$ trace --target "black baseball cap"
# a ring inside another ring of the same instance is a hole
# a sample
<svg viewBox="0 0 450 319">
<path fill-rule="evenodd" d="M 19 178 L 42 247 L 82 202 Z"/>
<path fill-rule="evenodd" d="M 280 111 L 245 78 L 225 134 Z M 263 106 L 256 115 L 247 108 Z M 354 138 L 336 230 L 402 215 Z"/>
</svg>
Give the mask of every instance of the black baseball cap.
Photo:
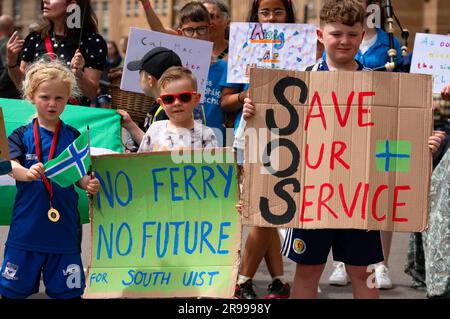
<svg viewBox="0 0 450 319">
<path fill-rule="evenodd" d="M 169 68 L 175 66 L 182 66 L 181 60 L 177 54 L 173 51 L 169 49 L 162 47 L 156 47 L 145 54 L 140 60 L 129 62 L 126 68 L 131 71 L 139 71 L 143 70 L 157 79 L 159 79 L 164 72 Z"/>
</svg>

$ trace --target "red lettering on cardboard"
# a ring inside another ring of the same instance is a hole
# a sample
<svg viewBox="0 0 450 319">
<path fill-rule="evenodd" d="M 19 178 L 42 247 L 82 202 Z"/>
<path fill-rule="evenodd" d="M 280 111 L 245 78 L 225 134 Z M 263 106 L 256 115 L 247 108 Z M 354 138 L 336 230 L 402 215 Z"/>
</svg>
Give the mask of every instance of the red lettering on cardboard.
<svg viewBox="0 0 450 319">
<path fill-rule="evenodd" d="M 321 220 L 322 214 L 322 206 L 326 208 L 336 220 L 337 218 L 338 220 L 338 216 L 328 205 L 324 204 L 331 199 L 333 195 L 334 191 L 333 187 L 330 183 L 326 183 L 321 185 L 319 193 L 318 203 L 317 212 L 318 220 Z M 323 191 L 326 186 L 329 190 L 329 193 L 327 198 L 323 199 Z"/>
<path fill-rule="evenodd" d="M 310 119 L 313 118 L 321 118 L 324 129 L 325 130 L 327 130 L 327 127 L 324 113 L 322 105 L 321 99 L 318 92 L 316 90 L 312 99 L 310 107 L 308 111 L 307 117 L 305 123 L 305 131 L 307 131 L 309 126 Z M 317 114 L 312 115 L 312 112 L 316 103 L 318 104 L 319 113 Z"/>
<path fill-rule="evenodd" d="M 382 221 L 386 219 L 386 214 L 385 214 L 381 217 L 378 216 L 376 210 L 378 198 L 383 191 L 388 189 L 388 186 L 386 185 L 380 185 L 376 190 L 373 197 L 372 202 L 372 216 L 378 221 Z"/>
<path fill-rule="evenodd" d="M 404 202 L 398 202 L 398 195 L 399 191 L 411 190 L 411 187 L 409 186 L 396 186 L 394 190 L 394 194 L 393 213 L 393 221 L 396 222 L 402 222 L 400 223 L 408 222 L 408 218 L 398 218 L 397 215 L 397 207 L 402 207 L 406 206 L 406 203 Z"/>
<path fill-rule="evenodd" d="M 363 122 L 363 118 L 364 114 L 369 114 L 370 112 L 371 111 L 367 108 L 363 108 L 363 100 L 366 96 L 367 97 L 375 96 L 375 92 L 360 92 L 358 98 L 358 126 L 361 127 L 374 126 L 374 122 L 369 122 L 365 123 Z"/>
</svg>

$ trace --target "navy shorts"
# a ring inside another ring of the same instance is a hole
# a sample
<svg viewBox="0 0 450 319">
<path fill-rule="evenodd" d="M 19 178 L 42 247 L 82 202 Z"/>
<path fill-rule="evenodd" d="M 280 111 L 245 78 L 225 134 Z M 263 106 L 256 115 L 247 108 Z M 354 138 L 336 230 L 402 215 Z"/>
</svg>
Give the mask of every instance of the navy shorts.
<svg viewBox="0 0 450 319">
<path fill-rule="evenodd" d="M 358 266 L 366 266 L 378 263 L 384 260 L 380 235 L 380 231 L 372 231 L 349 229 L 327 229 L 311 230 L 288 228 L 282 249 L 282 254 L 297 263 L 307 265 L 318 265 L 326 263 L 331 248 L 334 260 L 342 262 L 349 265 Z"/>
<path fill-rule="evenodd" d="M 13 247 L 5 247 L 4 258 L 0 274 L 0 294 L 11 299 L 23 299 L 39 291 L 39 286 L 42 272 L 43 276 L 43 281 L 46 288 L 46 294 L 50 297 L 56 299 L 67 299 L 79 297 L 83 294 L 85 286 L 85 277 L 80 254 L 57 254 L 41 253 L 12 248 Z"/>
</svg>

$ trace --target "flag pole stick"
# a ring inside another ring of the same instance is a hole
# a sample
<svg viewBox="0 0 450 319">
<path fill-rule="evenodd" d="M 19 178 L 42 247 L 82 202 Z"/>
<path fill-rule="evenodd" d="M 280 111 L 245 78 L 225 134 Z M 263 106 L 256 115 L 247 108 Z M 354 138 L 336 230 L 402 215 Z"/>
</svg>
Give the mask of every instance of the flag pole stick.
<svg viewBox="0 0 450 319">
<path fill-rule="evenodd" d="M 89 124 L 87 127 L 87 131 L 88 147 L 88 155 L 90 159 L 91 157 L 91 151 L 90 147 L 91 149 L 90 138 L 90 133 Z M 90 160 L 90 162 L 88 172 L 88 174 L 91 178 L 92 180 L 92 175 L 91 177 L 92 171 L 92 164 Z"/>
</svg>

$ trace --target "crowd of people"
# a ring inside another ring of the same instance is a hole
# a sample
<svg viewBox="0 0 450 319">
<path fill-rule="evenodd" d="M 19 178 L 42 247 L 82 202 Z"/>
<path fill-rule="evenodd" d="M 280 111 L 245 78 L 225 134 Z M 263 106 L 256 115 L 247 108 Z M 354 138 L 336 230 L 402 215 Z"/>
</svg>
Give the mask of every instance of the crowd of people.
<svg viewBox="0 0 450 319">
<path fill-rule="evenodd" d="M 66 104 L 103 107 L 111 98 L 105 86 L 109 70 L 120 67 L 139 72 L 139 83 L 144 94 L 155 101 L 148 109 L 146 121 L 137 124 L 126 110 L 118 109 L 123 127 L 135 142 L 137 153 L 186 148 L 211 148 L 224 146 L 226 142 L 225 128 L 234 128 L 236 134 L 245 129 L 246 121 L 258 112 L 248 93 L 249 85 L 227 82 L 230 11 L 221 0 L 190 1 L 180 9 L 177 29 L 164 26 L 149 0 L 140 0 L 151 30 L 214 43 L 206 87 L 211 91 L 221 92 L 218 99 L 201 99 L 195 75 L 183 66 L 179 56 L 170 49 L 159 47 L 152 49 L 139 60 L 124 65 L 127 39 L 123 38 L 118 45 L 112 41 L 107 41 L 98 33 L 97 20 L 89 0 L 42 0 L 43 21 L 23 39 L 13 27 L 12 18 L 0 16 L 0 51 L 1 55 L 0 98 L 25 98 L 36 106 L 37 115 L 31 123 L 17 128 L 8 138 L 13 170 L 11 176 L 15 179 L 18 190 L 0 274 L 0 295 L 4 298 L 25 298 L 37 292 L 42 273 L 48 296 L 61 299 L 81 298 L 85 285 L 78 289 L 68 289 L 62 273 L 54 270 L 74 263 L 82 273 L 80 241 L 80 222 L 74 186 L 63 188 L 45 181 L 43 164 L 63 151 L 80 133 L 60 119 Z M 259 299 L 254 290 L 253 278 L 264 258 L 272 279 L 264 299 L 317 298 L 318 284 L 332 248 L 335 268 L 329 279 L 330 284 L 345 285 L 351 282 L 355 298 L 379 298 L 378 288 L 389 289 L 393 286 L 389 273 L 389 258 L 392 236 L 390 232 L 341 229 L 308 230 L 288 229 L 282 245 L 278 229 L 270 227 L 249 227 L 236 282 L 235 299 Z M 367 7 L 378 0 L 326 0 L 322 8 L 317 33 L 317 63 L 308 67 L 305 71 L 368 71 L 388 63 L 389 38 L 383 28 L 369 28 Z M 270 23 L 296 23 L 294 3 L 290 0 L 251 0 L 247 22 Z M 444 128 L 429 137 L 428 146 L 432 153 L 445 159 L 446 142 Z M 82 28 L 69 28 L 67 22 L 67 7 L 74 3 L 80 6 L 84 22 Z M 99 183 L 94 175 L 87 175 L 76 183 L 90 195 L 98 193 Z M 297 264 L 294 278 L 285 278 L 282 254 Z M 49 223 L 46 212 L 54 209 L 68 215 L 59 224 Z M 307 254 L 295 254 L 292 242 L 300 238 L 308 247 Z M 367 281 L 371 273 L 366 270 L 373 264 L 377 287 L 368 287 Z M 442 98 L 450 101 L 450 83 L 442 90 Z M 243 149 L 237 148 L 238 166 L 244 163 Z M 400 52 L 399 43 L 395 40 L 395 49 Z M 440 295 L 450 294 L 450 287 Z"/>
</svg>

